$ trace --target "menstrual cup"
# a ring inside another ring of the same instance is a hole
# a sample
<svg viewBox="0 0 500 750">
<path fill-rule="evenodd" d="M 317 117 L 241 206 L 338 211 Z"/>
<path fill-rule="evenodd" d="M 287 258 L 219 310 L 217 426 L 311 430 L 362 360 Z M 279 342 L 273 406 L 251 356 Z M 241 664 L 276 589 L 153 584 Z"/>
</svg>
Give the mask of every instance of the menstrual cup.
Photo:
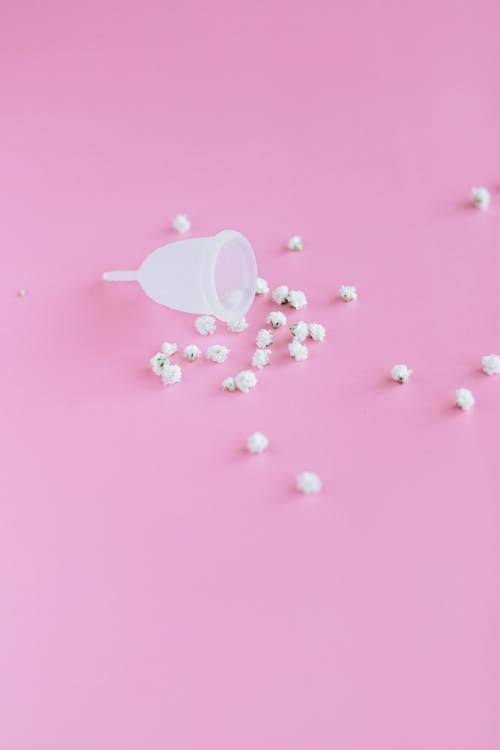
<svg viewBox="0 0 500 750">
<path fill-rule="evenodd" d="M 213 315 L 225 322 L 237 320 L 244 316 L 250 307 L 255 296 L 257 273 L 256 259 L 251 245 L 241 233 L 233 230 L 224 230 L 212 237 L 187 239 L 171 243 L 157 249 L 148 255 L 137 271 L 113 271 L 104 273 L 102 278 L 108 281 L 138 281 L 145 293 L 158 303 L 184 312 Z"/>
</svg>

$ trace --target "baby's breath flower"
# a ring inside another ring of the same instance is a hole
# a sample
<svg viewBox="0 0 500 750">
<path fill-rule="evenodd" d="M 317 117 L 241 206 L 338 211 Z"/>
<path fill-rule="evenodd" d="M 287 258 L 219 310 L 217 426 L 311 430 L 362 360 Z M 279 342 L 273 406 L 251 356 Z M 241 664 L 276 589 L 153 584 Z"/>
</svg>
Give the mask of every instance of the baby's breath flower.
<svg viewBox="0 0 500 750">
<path fill-rule="evenodd" d="M 217 363 L 223 363 L 227 358 L 229 354 L 230 350 L 226 347 L 218 344 L 213 345 L 208 347 L 206 353 L 206 357 L 210 360 Z"/>
<path fill-rule="evenodd" d="M 297 361 L 305 361 L 308 357 L 308 350 L 306 346 L 296 340 L 294 340 L 288 345 L 288 349 L 291 357 Z"/>
<path fill-rule="evenodd" d="M 290 326 L 290 330 L 295 340 L 301 343 L 305 341 L 309 334 L 309 328 L 308 324 L 303 321 L 298 322 Z"/>
<path fill-rule="evenodd" d="M 318 475 L 312 472 L 306 471 L 297 476 L 297 488 L 305 494 L 312 494 L 319 493 L 322 488 L 322 483 Z"/>
<path fill-rule="evenodd" d="M 274 289 L 272 293 L 272 298 L 274 302 L 278 304 L 282 304 L 286 303 L 289 291 L 288 286 L 282 285 Z"/>
<path fill-rule="evenodd" d="M 489 206 L 491 199 L 490 192 L 484 187 L 473 187 L 472 190 L 472 201 L 475 206 L 481 208 L 486 208 Z"/>
<path fill-rule="evenodd" d="M 236 389 L 236 383 L 234 378 L 233 377 L 229 377 L 225 379 L 224 378 L 222 385 L 223 389 L 228 391 L 233 393 Z"/>
<path fill-rule="evenodd" d="M 157 375 L 161 375 L 164 367 L 169 361 L 166 355 L 162 352 L 158 352 L 150 359 L 150 363 L 153 373 Z"/>
<path fill-rule="evenodd" d="M 162 345 L 162 352 L 168 357 L 169 357 L 177 352 L 177 348 L 178 348 L 176 343 L 164 342 Z"/>
<path fill-rule="evenodd" d="M 270 364 L 271 350 L 258 348 L 255 352 L 252 358 L 252 366 L 257 368 L 262 369 Z"/>
<path fill-rule="evenodd" d="M 267 317 L 267 322 L 272 325 L 273 328 L 278 328 L 281 326 L 286 325 L 287 319 L 285 315 L 281 312 L 277 311 L 272 311 L 274 312 L 269 313 Z"/>
<path fill-rule="evenodd" d="M 185 359 L 191 362 L 197 359 L 201 356 L 201 349 L 196 345 L 192 344 L 185 347 L 184 352 L 183 350 L 183 355 Z"/>
<path fill-rule="evenodd" d="M 164 384 L 169 385 L 174 384 L 180 381 L 182 377 L 182 373 L 181 369 L 179 365 L 167 363 L 163 368 L 161 375 Z"/>
<path fill-rule="evenodd" d="M 172 225 L 175 230 L 180 233 L 184 233 L 190 230 L 191 226 L 191 222 L 186 214 L 177 214 L 173 220 Z"/>
<path fill-rule="evenodd" d="M 227 327 L 230 332 L 235 333 L 240 333 L 247 329 L 249 325 L 245 317 L 235 321 L 231 321 L 227 322 Z"/>
<path fill-rule="evenodd" d="M 254 372 L 250 370 L 244 370 L 236 375 L 235 382 L 236 386 L 240 391 L 244 393 L 248 393 L 251 388 L 255 387 L 257 382 L 257 378 Z"/>
<path fill-rule="evenodd" d="M 475 399 L 472 393 L 469 389 L 465 388 L 459 388 L 456 392 L 456 405 L 463 410 L 468 411 L 473 407 L 475 403 Z"/>
<path fill-rule="evenodd" d="M 392 367 L 391 371 L 391 375 L 392 379 L 402 384 L 407 382 L 412 374 L 412 370 L 405 364 L 397 364 Z"/>
<path fill-rule="evenodd" d="M 500 373 L 500 355 L 494 354 L 482 356 L 482 368 L 485 373 L 489 375 L 494 375 Z"/>
<path fill-rule="evenodd" d="M 343 285 L 339 289 L 339 296 L 346 302 L 357 301 L 357 290 L 355 286 Z"/>
<path fill-rule="evenodd" d="M 256 339 L 256 343 L 258 348 L 264 348 L 271 345 L 273 341 L 273 335 L 271 331 L 267 329 L 259 329 Z"/>
<path fill-rule="evenodd" d="M 266 294 L 269 292 L 269 288 L 268 283 L 264 278 L 258 277 L 257 276 L 256 287 L 256 294 L 261 295 Z"/>
<path fill-rule="evenodd" d="M 287 244 L 288 249 L 296 251 L 302 251 L 303 247 L 302 238 L 297 235 L 293 235 L 288 239 Z"/>
<path fill-rule="evenodd" d="M 307 305 L 307 300 L 306 296 L 304 292 L 300 290 L 292 290 L 288 292 L 287 300 L 288 304 L 293 308 L 299 310 Z"/>
<path fill-rule="evenodd" d="M 318 323 L 310 323 L 309 326 L 309 337 L 315 341 L 323 341 L 326 335 L 326 329 L 322 324 Z"/>
<path fill-rule="evenodd" d="M 268 447 L 269 441 L 267 437 L 262 433 L 256 432 L 248 437 L 247 442 L 247 447 L 250 452 L 255 453 L 261 453 Z"/>
<path fill-rule="evenodd" d="M 195 326 L 197 331 L 202 335 L 210 335 L 214 333 L 216 329 L 216 322 L 213 316 L 206 315 L 202 315 L 197 318 L 195 322 Z"/>
</svg>

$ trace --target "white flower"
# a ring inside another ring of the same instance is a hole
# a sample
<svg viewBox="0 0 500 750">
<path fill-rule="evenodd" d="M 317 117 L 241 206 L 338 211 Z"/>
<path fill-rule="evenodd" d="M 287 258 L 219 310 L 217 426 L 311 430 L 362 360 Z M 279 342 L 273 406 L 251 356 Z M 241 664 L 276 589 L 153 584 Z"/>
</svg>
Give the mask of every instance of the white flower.
<svg viewBox="0 0 500 750">
<path fill-rule="evenodd" d="M 288 239 L 287 244 L 288 249 L 296 251 L 301 251 L 303 248 L 302 238 L 301 237 L 297 235 L 293 235 Z"/>
<path fill-rule="evenodd" d="M 192 362 L 201 356 L 201 349 L 195 344 L 186 346 L 183 352 L 183 355 L 185 359 Z"/>
<path fill-rule="evenodd" d="M 339 294 L 342 299 L 346 302 L 357 301 L 357 290 L 355 286 L 343 285 L 339 289 Z"/>
<path fill-rule="evenodd" d="M 168 385 L 176 383 L 180 381 L 182 377 L 182 373 L 181 369 L 179 365 L 167 363 L 163 368 L 161 375 L 164 384 Z"/>
<path fill-rule="evenodd" d="M 289 291 L 288 286 L 282 285 L 276 288 L 272 293 L 272 298 L 274 302 L 278 304 L 282 304 L 286 303 Z"/>
<path fill-rule="evenodd" d="M 271 350 L 258 348 L 255 352 L 252 358 L 252 366 L 261 369 L 266 366 L 270 364 Z"/>
<path fill-rule="evenodd" d="M 178 348 L 176 343 L 163 342 L 162 347 L 162 352 L 168 357 L 176 353 Z"/>
<path fill-rule="evenodd" d="M 287 319 L 285 315 L 281 312 L 277 311 L 272 311 L 274 312 L 269 313 L 267 317 L 267 322 L 272 325 L 273 328 L 278 328 L 283 325 L 286 325 Z"/>
<path fill-rule="evenodd" d="M 412 370 L 408 368 L 406 364 L 397 364 L 392 367 L 391 371 L 391 375 L 392 379 L 402 384 L 407 382 L 412 374 Z"/>
<path fill-rule="evenodd" d="M 268 283 L 264 278 L 258 277 L 257 276 L 256 287 L 256 294 L 263 295 L 261 294 L 266 294 L 269 292 L 269 288 Z"/>
<path fill-rule="evenodd" d="M 326 329 L 322 324 L 318 323 L 310 323 L 309 326 L 309 336 L 315 341 L 323 341 L 326 335 Z"/>
<path fill-rule="evenodd" d="M 464 410 L 469 410 L 473 407 L 475 403 L 475 399 L 472 393 L 469 389 L 465 388 L 459 388 L 456 392 L 456 405 L 460 408 Z"/>
<path fill-rule="evenodd" d="M 226 347 L 218 344 L 213 345 L 208 347 L 206 353 L 206 357 L 210 360 L 217 363 L 221 363 L 225 362 L 229 354 L 230 350 Z"/>
<path fill-rule="evenodd" d="M 232 377 L 228 377 L 223 381 L 222 385 L 223 389 L 228 391 L 233 393 L 236 389 L 236 383 L 234 378 Z"/>
<path fill-rule="evenodd" d="M 197 318 L 195 322 L 195 326 L 197 331 L 202 335 L 206 335 L 215 333 L 216 327 L 215 317 L 207 315 L 202 315 Z"/>
<path fill-rule="evenodd" d="M 297 476 L 297 488 L 302 492 L 306 494 L 318 493 L 322 488 L 322 483 L 318 475 L 312 472 L 306 471 Z"/>
<path fill-rule="evenodd" d="M 293 308 L 299 310 L 307 305 L 307 300 L 306 296 L 304 292 L 300 290 L 292 290 L 288 292 L 287 300 L 288 304 Z"/>
<path fill-rule="evenodd" d="M 481 208 L 486 208 L 489 206 L 491 198 L 489 191 L 484 187 L 473 187 L 472 190 L 472 201 L 475 206 Z"/>
<path fill-rule="evenodd" d="M 235 382 L 236 386 L 240 391 L 244 393 L 248 393 L 251 388 L 255 387 L 257 382 L 257 378 L 255 374 L 250 370 L 244 370 L 236 375 Z"/>
<path fill-rule="evenodd" d="M 172 225 L 175 230 L 180 233 L 184 233 L 190 230 L 191 226 L 191 222 L 186 214 L 177 214 L 173 220 Z"/>
<path fill-rule="evenodd" d="M 273 341 L 273 335 L 271 331 L 267 329 L 259 329 L 256 339 L 256 343 L 258 348 L 264 348 L 271 345 Z"/>
<path fill-rule="evenodd" d="M 150 359 L 150 363 L 153 373 L 157 375 L 161 375 L 164 367 L 169 361 L 166 355 L 162 352 L 158 352 Z"/>
<path fill-rule="evenodd" d="M 255 453 L 260 453 L 264 451 L 269 445 L 269 441 L 267 437 L 263 434 L 259 432 L 255 432 L 247 438 L 247 447 L 250 452 Z"/>
<path fill-rule="evenodd" d="M 482 368 L 485 373 L 489 375 L 500 374 L 500 355 L 494 354 L 482 356 Z"/>
<path fill-rule="evenodd" d="M 24 288 L 20 288 L 17 293 L 18 297 L 25 297 L 27 293 L 27 290 Z"/>
<path fill-rule="evenodd" d="M 295 340 L 287 346 L 291 357 L 298 361 L 305 361 L 308 357 L 308 351 L 307 347 L 296 340 Z"/>
<path fill-rule="evenodd" d="M 294 324 L 290 326 L 290 330 L 295 340 L 299 342 L 304 342 L 307 338 L 309 334 L 309 328 L 308 324 L 303 321 L 298 321 L 300 322 Z"/>
<path fill-rule="evenodd" d="M 235 333 L 240 333 L 247 329 L 249 325 L 245 317 L 235 321 L 231 321 L 227 322 L 227 327 L 230 332 Z"/>
</svg>

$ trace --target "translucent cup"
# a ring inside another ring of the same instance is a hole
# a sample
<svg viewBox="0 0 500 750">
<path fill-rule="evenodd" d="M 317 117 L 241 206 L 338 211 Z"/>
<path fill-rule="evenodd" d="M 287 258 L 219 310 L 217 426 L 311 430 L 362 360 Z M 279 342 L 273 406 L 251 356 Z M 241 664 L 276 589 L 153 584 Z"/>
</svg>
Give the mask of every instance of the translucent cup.
<svg viewBox="0 0 500 750">
<path fill-rule="evenodd" d="M 257 270 L 255 255 L 249 241 L 240 233 L 233 230 L 224 230 L 212 237 L 187 239 L 171 243 L 157 249 L 148 255 L 137 271 L 113 271 L 104 273 L 102 278 L 108 281 L 138 281 L 145 293 L 158 303 L 184 312 L 213 315 L 225 322 L 237 320 L 247 313 L 255 297 Z"/>
</svg>

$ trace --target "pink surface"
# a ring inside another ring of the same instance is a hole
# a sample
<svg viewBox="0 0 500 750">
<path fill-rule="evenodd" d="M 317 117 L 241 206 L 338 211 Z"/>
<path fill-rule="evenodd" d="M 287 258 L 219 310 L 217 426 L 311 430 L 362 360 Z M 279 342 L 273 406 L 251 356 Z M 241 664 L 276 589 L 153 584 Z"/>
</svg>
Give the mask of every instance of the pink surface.
<svg viewBox="0 0 500 750">
<path fill-rule="evenodd" d="M 305 750 L 497 750 L 500 745 L 499 445 L 500 381 L 479 372 L 480 356 L 500 350 L 498 293 L 500 209 L 499 165 L 500 7 L 497 0 L 416 2 L 159 2 L 19 2 L 4 3 L 0 39 L 2 110 L 0 122 L 1 175 L 2 467 L 0 480 L 0 746 L 4 750 Z M 98 279 L 106 268 L 133 267 L 151 250 L 174 238 L 168 224 L 178 210 L 190 213 L 195 236 L 233 226 L 254 243 L 260 272 L 271 283 L 306 289 L 311 303 L 303 317 L 324 322 L 330 334 L 302 366 L 286 360 L 286 331 L 255 391 L 247 396 L 220 393 L 220 380 L 243 366 L 253 351 L 252 339 L 272 304 L 259 298 L 249 314 L 252 336 L 215 336 L 234 348 L 228 364 L 186 364 L 183 384 L 165 390 L 148 370 L 148 360 L 164 339 L 200 343 L 191 318 L 154 306 L 135 285 L 106 285 Z M 324 493 L 308 500 L 294 491 L 294 475 L 305 468 L 319 472 Z M 471 186 L 480 184 L 492 189 L 492 208 L 484 213 L 466 207 Z M 461 385 L 473 389 L 478 405 L 467 415 L 452 408 L 455 389 Z M 242 445 L 255 428 L 270 436 L 269 452 L 250 457 Z M 405 388 L 388 381 L 388 370 L 397 361 L 407 361 L 415 375 Z M 341 283 L 356 283 L 361 297 L 356 305 L 333 301 Z M 297 231 L 307 247 L 301 255 L 282 250 L 284 240 Z"/>
</svg>

